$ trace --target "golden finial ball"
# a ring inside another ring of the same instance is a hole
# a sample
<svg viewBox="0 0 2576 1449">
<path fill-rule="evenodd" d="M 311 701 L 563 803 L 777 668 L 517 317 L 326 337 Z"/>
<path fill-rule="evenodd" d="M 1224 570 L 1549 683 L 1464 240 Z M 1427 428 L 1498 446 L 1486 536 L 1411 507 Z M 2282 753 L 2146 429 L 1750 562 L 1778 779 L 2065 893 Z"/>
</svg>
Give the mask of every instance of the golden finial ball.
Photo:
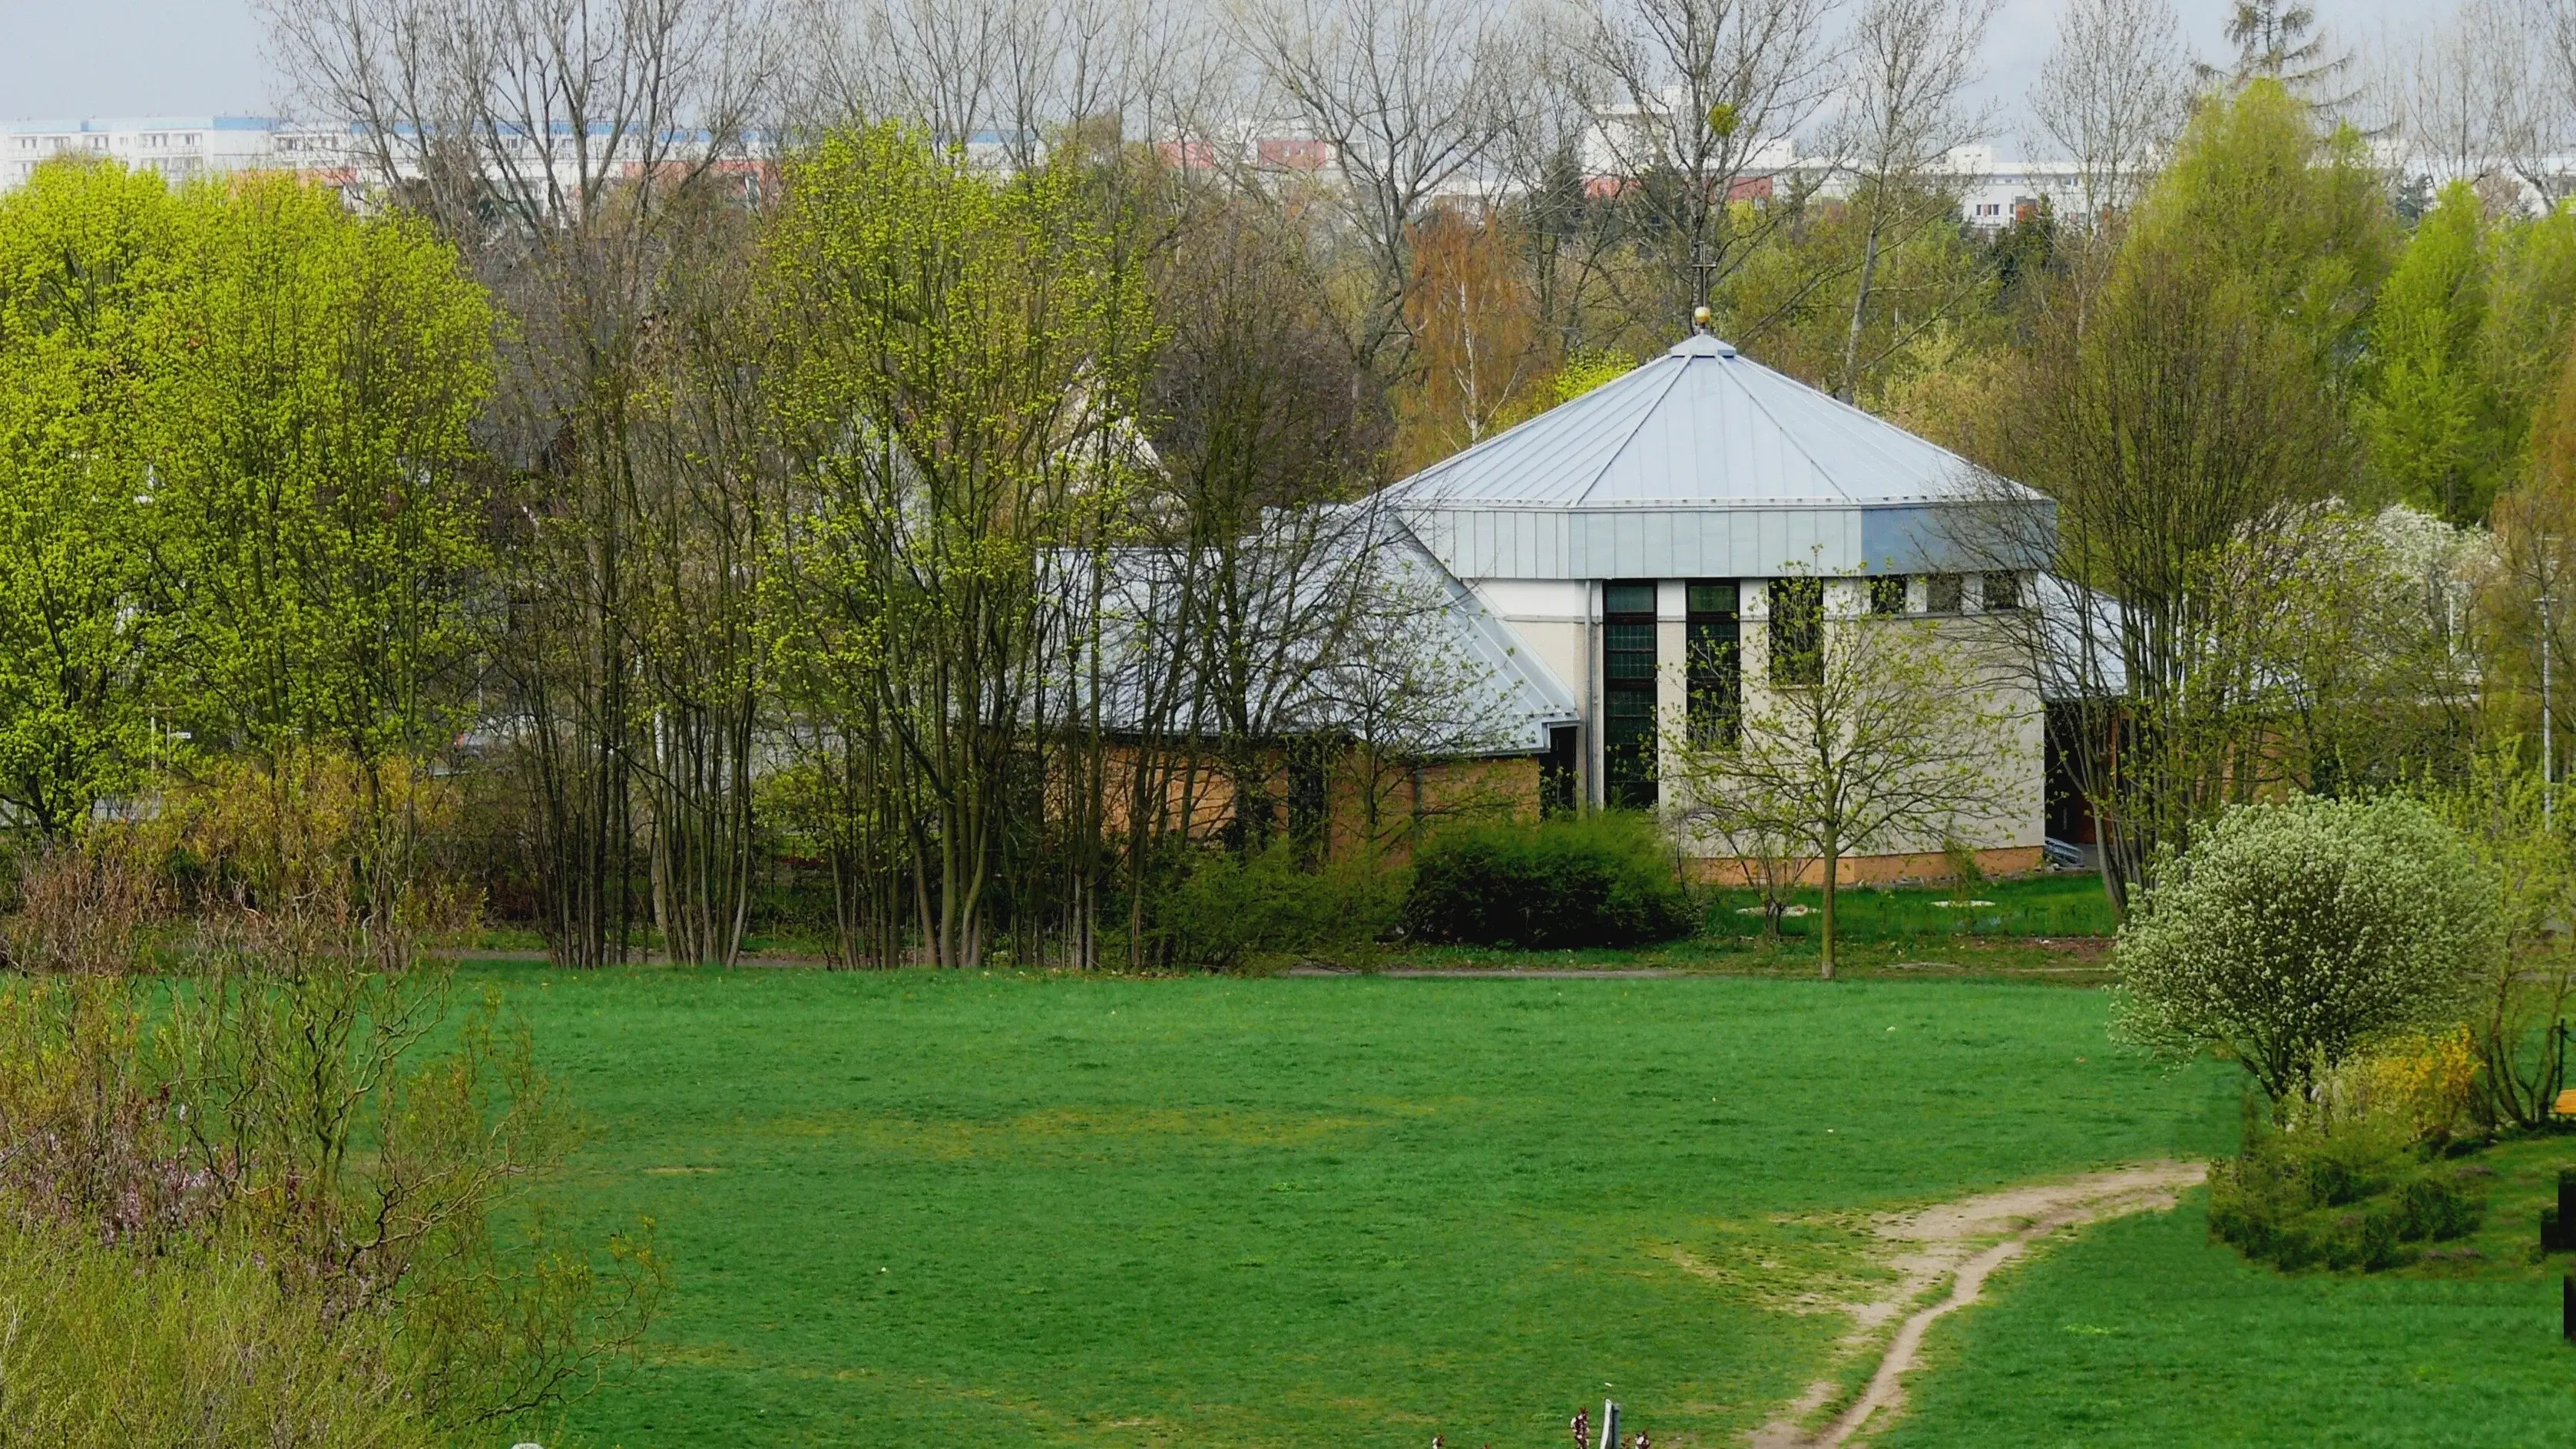
<svg viewBox="0 0 2576 1449">
<path fill-rule="evenodd" d="M 1711 309 L 1705 305 L 1699 305 L 1692 311 L 1692 320 L 1695 327 L 1705 329 L 1709 324 L 1712 316 Z"/>
</svg>

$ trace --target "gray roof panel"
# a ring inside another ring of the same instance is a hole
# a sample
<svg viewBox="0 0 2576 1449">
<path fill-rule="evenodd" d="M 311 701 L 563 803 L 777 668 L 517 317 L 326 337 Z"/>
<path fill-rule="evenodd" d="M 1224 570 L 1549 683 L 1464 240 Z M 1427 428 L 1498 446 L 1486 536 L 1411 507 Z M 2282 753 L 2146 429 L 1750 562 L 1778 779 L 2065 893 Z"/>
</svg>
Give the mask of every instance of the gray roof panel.
<svg viewBox="0 0 2576 1449">
<path fill-rule="evenodd" d="M 1394 485 L 1399 505 L 1414 509 L 1690 507 L 1829 508 L 1960 500 L 1975 469 L 1948 450 L 1757 363 L 1712 336 L 1694 335 L 1648 363 Z"/>
</svg>

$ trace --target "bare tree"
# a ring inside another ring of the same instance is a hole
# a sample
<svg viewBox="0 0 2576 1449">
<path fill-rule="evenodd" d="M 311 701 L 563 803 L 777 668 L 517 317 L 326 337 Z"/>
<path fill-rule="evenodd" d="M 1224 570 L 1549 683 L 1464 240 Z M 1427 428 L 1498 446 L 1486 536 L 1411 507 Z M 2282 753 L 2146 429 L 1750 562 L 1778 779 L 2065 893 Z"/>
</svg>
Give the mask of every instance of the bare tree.
<svg viewBox="0 0 2576 1449">
<path fill-rule="evenodd" d="M 1977 77 L 1976 63 L 1986 28 L 2000 0 L 1866 0 L 1853 40 L 1855 83 L 1835 128 L 1833 150 L 1851 182 L 1849 204 L 1861 213 L 1862 250 L 1837 394 L 1848 402 L 1855 396 L 1861 370 L 1860 354 L 1882 247 L 1900 244 L 1924 226 L 1947 223 L 1956 217 L 1956 200 L 1940 171 L 1949 151 L 1983 135 L 1993 111 L 1964 106 L 1964 93 Z"/>
<path fill-rule="evenodd" d="M 451 234 L 469 243 L 490 230 L 477 219 L 498 216 L 525 240 L 560 233 L 565 222 L 591 216 L 612 188 L 643 175 L 669 180 L 674 166 L 690 174 L 729 160 L 759 112 L 772 65 L 774 32 L 763 0 L 259 0 L 277 53 L 302 102 L 351 125 L 356 164 L 369 180 L 423 204 Z"/>
<path fill-rule="evenodd" d="M 2212 558 L 2282 505 L 2320 498 L 2338 478 L 2344 428 L 2335 402 L 2317 387 L 2306 344 L 2231 286 L 2207 260 L 2161 246 L 2127 247 L 2117 261 L 2094 257 L 2064 284 L 2083 290 L 2045 310 L 1980 455 L 2054 500 L 2055 512 L 2029 509 L 2020 490 L 1994 481 L 1989 507 L 1968 510 L 1951 543 L 1992 567 L 2043 565 L 2056 581 L 2040 608 L 2002 617 L 2023 629 L 2058 749 L 2100 827 L 2104 888 L 2123 912 L 2135 887 L 2151 884 L 2161 852 L 2186 850 L 2199 828 L 2228 804 L 2248 799 L 2264 776 L 2241 649 L 2213 629 Z"/>
<path fill-rule="evenodd" d="M 2191 94 L 2177 16 L 2168 0 L 2072 0 L 2059 15 L 2057 41 L 2028 95 L 2038 134 L 2074 160 L 2085 212 L 2078 224 L 2092 227 L 2106 212 L 2123 211 L 2135 202 L 2162 152 L 2180 132 L 2187 118 Z"/>
<path fill-rule="evenodd" d="M 1813 118 L 1830 90 L 1836 57 L 1825 30 L 1839 0 L 1594 0 L 1587 8 L 1586 72 L 1581 92 L 1595 122 L 1593 140 L 1618 183 L 1637 187 L 1636 202 L 1646 215 L 1661 296 L 1631 300 L 1632 309 L 1680 318 L 1701 304 L 1792 214 L 1810 184 L 1795 165 L 1795 134 Z"/>
<path fill-rule="evenodd" d="M 739 728 L 698 710 L 673 710 L 640 656 L 648 624 L 638 611 L 653 578 L 674 579 L 701 541 L 648 523 L 676 478 L 647 455 L 655 404 L 653 322 L 665 309 L 682 237 L 717 188 L 757 201 L 762 170 L 748 149 L 770 99 L 776 36 L 765 0 L 263 0 L 277 52 L 305 104 L 352 123 L 353 168 L 386 199 L 424 213 L 458 243 L 513 316 L 500 399 L 485 427 L 510 476 L 500 576 L 509 623 L 495 667 L 503 699 L 496 721 L 525 777 L 531 863 L 550 947 L 567 963 L 591 965 L 627 951 L 635 905 L 638 762 L 668 757 L 669 731 L 695 719 L 718 733 L 682 749 L 715 760 L 744 748 Z M 748 832 L 748 810 L 697 799 L 681 813 Z M 728 791 L 743 788 L 742 770 L 717 763 L 684 777 Z"/>
<path fill-rule="evenodd" d="M 2546 88 L 2536 84 L 2526 9 L 2510 0 L 2467 0 L 2457 11 L 2403 41 L 2403 53 L 2389 57 L 2396 65 L 2392 111 L 2411 161 L 2440 181 L 2463 179 L 2479 181 L 2511 172 L 2529 181 L 2542 152 L 2554 149 L 2556 127 L 2544 124 L 2544 108 L 2534 103 Z"/>
<path fill-rule="evenodd" d="M 1589 97 L 1600 88 L 1583 60 L 1589 19 L 1558 6 L 1535 9 L 1518 40 L 1524 51 L 1521 92 L 1503 111 L 1488 173 L 1497 193 L 1492 210 L 1510 219 L 1523 252 L 1540 328 L 1552 333 L 1558 354 L 1615 336 L 1642 319 L 1618 302 L 1616 269 L 1629 243 L 1617 198 L 1596 185 L 1597 124 Z M 1670 326 L 1649 331 L 1659 344 Z"/>
<path fill-rule="evenodd" d="M 1500 128 L 1501 98 L 1513 89 L 1512 51 L 1492 8 L 1472 0 L 1250 0 L 1232 18 L 1232 34 L 1258 66 L 1266 85 L 1296 124 L 1331 149 L 1320 160 L 1335 176 L 1325 193 L 1340 207 L 1362 256 L 1366 292 L 1349 323 L 1352 352 L 1367 369 L 1408 343 L 1404 305 L 1414 280 L 1412 227 L 1441 192 L 1480 164 Z M 1276 192 L 1283 177 L 1266 176 L 1254 157 L 1264 191 Z"/>
<path fill-rule="evenodd" d="M 853 119 L 898 119 L 925 128 L 940 146 L 978 146 L 1013 170 L 1034 167 L 1052 145 L 1085 125 L 1120 128 L 1132 112 L 1141 115 L 1181 53 L 1170 33 L 1189 18 L 1122 0 L 796 0 L 796 23 L 806 42 L 806 90 L 796 107 L 809 131 Z"/>
<path fill-rule="evenodd" d="M 2569 174 L 2565 159 L 2571 147 L 2576 147 L 2576 4 L 2566 0 L 2519 0 L 2507 9 L 2504 0 L 2494 0 L 2482 20 L 2491 29 L 2511 32 L 2494 37 L 2520 62 L 2517 90 L 2500 98 L 2516 172 L 2546 205 L 2554 205 L 2576 191 L 2576 177 Z"/>
</svg>

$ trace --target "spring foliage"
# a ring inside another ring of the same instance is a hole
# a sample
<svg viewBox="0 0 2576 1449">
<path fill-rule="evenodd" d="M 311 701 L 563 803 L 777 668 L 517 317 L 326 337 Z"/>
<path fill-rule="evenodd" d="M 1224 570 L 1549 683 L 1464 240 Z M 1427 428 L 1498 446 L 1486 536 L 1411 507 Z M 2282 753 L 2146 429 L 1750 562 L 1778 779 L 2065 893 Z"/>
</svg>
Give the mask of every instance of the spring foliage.
<svg viewBox="0 0 2576 1449">
<path fill-rule="evenodd" d="M 2127 1039 L 2159 1054 L 2183 1059 L 2214 1046 L 2244 1065 L 2281 1113 L 2381 1032 L 2440 1020 L 2458 1005 L 2471 975 L 2499 949 L 2494 882 L 2459 837 L 2416 800 L 2390 795 L 2365 801 L 2301 798 L 2231 811 L 2166 868 L 2120 930 L 2115 952 L 2117 1029 Z"/>
<path fill-rule="evenodd" d="M 492 308 L 448 247 L 399 214 L 353 215 L 334 193 L 280 177 L 170 191 L 158 177 L 108 164 L 47 166 L 0 202 L 0 805 L 52 836 L 156 767 L 178 764 L 183 740 L 228 741 L 264 752 L 322 742 L 370 759 L 441 736 L 430 690 L 469 648 L 456 582 L 478 562 L 466 430 L 491 389 Z"/>
<path fill-rule="evenodd" d="M 273 1276 L 245 1254 L 144 1258 L 75 1233 L 10 1225 L 0 1228 L 0 1301 L 9 1304 L 9 1332 L 0 1335 L 0 1446 L 89 1449 L 192 1445 L 292 1445 L 304 1449 L 429 1449 L 445 1441 L 406 1401 L 402 1379 L 390 1372 L 383 1325 L 366 1319 L 323 1320 L 284 1293 Z"/>
</svg>

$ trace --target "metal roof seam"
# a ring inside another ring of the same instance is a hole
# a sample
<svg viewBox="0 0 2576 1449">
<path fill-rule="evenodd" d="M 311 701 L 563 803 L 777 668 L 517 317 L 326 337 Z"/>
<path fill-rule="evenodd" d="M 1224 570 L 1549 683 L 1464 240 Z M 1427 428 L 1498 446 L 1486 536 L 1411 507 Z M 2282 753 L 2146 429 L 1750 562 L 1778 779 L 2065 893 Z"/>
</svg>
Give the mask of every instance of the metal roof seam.
<svg viewBox="0 0 2576 1449">
<path fill-rule="evenodd" d="M 1685 356 L 1670 378 L 1626 430 L 1626 435 L 1603 462 L 1592 478 L 1571 500 L 1572 506 L 1581 507 L 1641 433 L 1685 374 L 1691 358 Z"/>
<path fill-rule="evenodd" d="M 1836 480 L 1801 439 L 1794 434 L 1774 411 L 1742 380 L 1722 374 L 1773 427 L 1781 438 L 1804 459 L 1815 474 L 1845 505 L 1855 505 L 1860 502 Z M 1722 363 L 1730 358 L 1742 358 L 1739 352 L 1712 360 Z"/>
</svg>

